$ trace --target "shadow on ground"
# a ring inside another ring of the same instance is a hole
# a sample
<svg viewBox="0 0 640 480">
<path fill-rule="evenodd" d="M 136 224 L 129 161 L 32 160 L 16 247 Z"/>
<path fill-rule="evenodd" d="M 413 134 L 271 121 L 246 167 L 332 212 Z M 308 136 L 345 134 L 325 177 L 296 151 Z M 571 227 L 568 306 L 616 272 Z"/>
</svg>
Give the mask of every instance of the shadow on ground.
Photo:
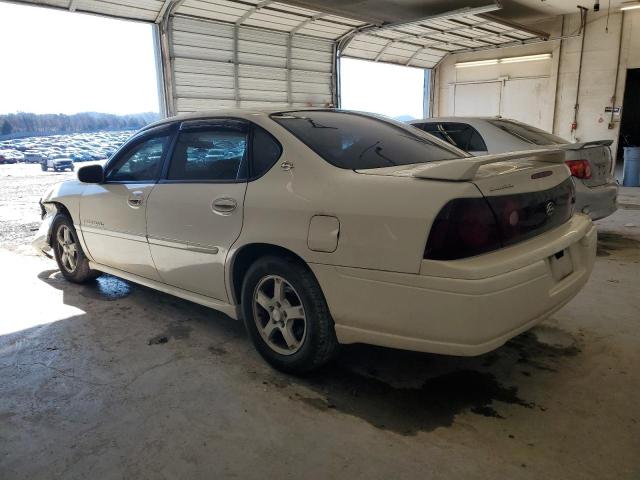
<svg viewBox="0 0 640 480">
<path fill-rule="evenodd" d="M 614 232 L 598 232 L 598 240 L 597 255 L 603 257 L 610 257 L 640 260 L 640 241 L 636 239 Z"/>
<path fill-rule="evenodd" d="M 580 339 L 552 326 L 541 326 L 519 336 L 495 351 L 478 357 L 456 357 L 426 354 L 362 345 L 343 346 L 336 360 L 316 373 L 303 377 L 288 376 L 267 368 L 239 368 L 241 373 L 257 383 L 273 386 L 274 390 L 294 401 L 302 402 L 316 410 L 339 413 L 357 417 L 380 429 L 390 430 L 403 435 L 410 435 L 452 425 L 457 414 L 468 412 L 498 420 L 505 418 L 505 406 L 510 405 L 532 411 L 545 411 L 545 407 L 522 397 L 519 392 L 522 385 L 546 381 L 554 372 L 567 366 L 567 362 L 580 353 Z M 190 339 L 195 323 L 218 324 L 213 329 L 199 330 L 199 335 L 211 335 L 211 341 L 199 338 L 202 343 L 209 344 L 208 351 L 213 357 L 225 357 L 233 353 L 219 343 L 220 335 L 215 333 L 223 330 L 226 337 L 243 336 L 242 324 L 226 317 L 213 319 L 212 310 L 105 274 L 87 285 L 76 285 L 66 282 L 56 270 L 47 270 L 37 276 L 43 281 L 63 291 L 63 301 L 87 312 L 88 303 L 108 302 L 108 308 L 119 308 L 122 315 L 131 315 L 134 322 L 137 310 L 172 308 L 176 315 L 171 319 L 158 319 L 159 333 L 147 340 L 147 348 L 164 348 L 163 345 Z M 233 363 L 242 367 L 246 357 L 234 355 Z M 118 306 L 118 301 L 129 297 L 133 304 Z M 194 346 L 186 345 L 187 352 Z"/>
</svg>

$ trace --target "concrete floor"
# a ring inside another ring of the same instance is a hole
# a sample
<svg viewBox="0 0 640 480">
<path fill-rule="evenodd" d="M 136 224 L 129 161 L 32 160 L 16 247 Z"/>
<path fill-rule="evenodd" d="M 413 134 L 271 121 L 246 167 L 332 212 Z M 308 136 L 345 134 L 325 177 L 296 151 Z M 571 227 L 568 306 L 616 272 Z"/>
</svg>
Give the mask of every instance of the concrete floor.
<svg viewBox="0 0 640 480">
<path fill-rule="evenodd" d="M 345 347 L 335 364 L 304 380 L 271 370 L 252 349 L 240 324 L 211 310 L 107 276 L 85 287 L 64 282 L 52 261 L 29 255 L 27 248 L 0 249 L 2 304 L 0 324 L 0 479 L 35 479 L 314 478 L 617 479 L 640 479 L 640 225 L 640 190 L 621 189 L 621 211 L 599 223 L 601 234 L 599 255 L 591 281 L 576 299 L 545 323 L 490 354 L 475 358 L 455 358 L 359 346 Z"/>
</svg>

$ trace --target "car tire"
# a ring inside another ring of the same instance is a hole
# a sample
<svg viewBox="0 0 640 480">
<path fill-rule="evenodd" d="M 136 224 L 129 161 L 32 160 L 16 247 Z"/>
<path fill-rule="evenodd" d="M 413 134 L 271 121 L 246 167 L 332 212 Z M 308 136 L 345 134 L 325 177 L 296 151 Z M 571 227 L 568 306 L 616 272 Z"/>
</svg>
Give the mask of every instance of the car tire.
<svg viewBox="0 0 640 480">
<path fill-rule="evenodd" d="M 78 239 L 77 233 L 70 218 L 64 214 L 58 214 L 55 218 L 52 224 L 52 228 L 51 245 L 54 252 L 54 256 L 61 273 L 65 279 L 75 283 L 84 283 L 94 279 L 102 273 L 89 267 L 89 261 L 83 251 Z"/>
<path fill-rule="evenodd" d="M 43 164 L 41 164 L 41 170 L 43 171 L 47 171 L 47 166 Z"/>
<path fill-rule="evenodd" d="M 321 289 L 315 277 L 308 267 L 293 258 L 270 256 L 266 256 L 257 260 L 249 269 L 243 281 L 241 296 L 242 315 L 245 326 L 254 345 L 263 358 L 275 368 L 288 373 L 300 374 L 312 371 L 327 363 L 335 354 L 338 346 L 332 317 Z M 276 281 L 279 286 L 279 296 L 276 291 Z M 267 298 L 271 304 L 265 306 Z"/>
</svg>

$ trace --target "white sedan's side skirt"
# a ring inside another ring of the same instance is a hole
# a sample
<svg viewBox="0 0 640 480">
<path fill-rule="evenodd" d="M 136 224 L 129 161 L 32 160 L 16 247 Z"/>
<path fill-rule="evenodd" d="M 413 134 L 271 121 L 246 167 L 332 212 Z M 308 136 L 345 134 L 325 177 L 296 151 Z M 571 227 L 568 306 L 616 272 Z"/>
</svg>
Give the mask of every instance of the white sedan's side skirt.
<svg viewBox="0 0 640 480">
<path fill-rule="evenodd" d="M 186 290 L 180 289 L 176 287 L 152 280 L 111 267 L 89 261 L 90 268 L 119 277 L 144 286 L 187 300 L 219 311 L 234 319 L 239 319 L 239 307 L 228 303 Z"/>
</svg>

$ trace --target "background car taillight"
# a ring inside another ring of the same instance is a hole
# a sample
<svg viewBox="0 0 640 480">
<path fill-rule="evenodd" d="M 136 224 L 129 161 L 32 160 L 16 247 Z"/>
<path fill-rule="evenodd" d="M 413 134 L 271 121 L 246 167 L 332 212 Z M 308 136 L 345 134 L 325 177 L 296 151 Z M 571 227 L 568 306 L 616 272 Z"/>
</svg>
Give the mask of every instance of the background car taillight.
<svg viewBox="0 0 640 480">
<path fill-rule="evenodd" d="M 436 260 L 450 260 L 469 257 L 497 249 L 501 246 L 495 217 L 488 204 L 484 198 L 462 198 L 449 201 L 441 210 L 433 223 L 425 251 L 424 258 Z"/>
<path fill-rule="evenodd" d="M 581 179 L 591 179 L 591 168 L 589 162 L 586 160 L 581 159 L 579 160 L 569 160 L 564 162 L 569 167 L 572 176 Z"/>
</svg>

